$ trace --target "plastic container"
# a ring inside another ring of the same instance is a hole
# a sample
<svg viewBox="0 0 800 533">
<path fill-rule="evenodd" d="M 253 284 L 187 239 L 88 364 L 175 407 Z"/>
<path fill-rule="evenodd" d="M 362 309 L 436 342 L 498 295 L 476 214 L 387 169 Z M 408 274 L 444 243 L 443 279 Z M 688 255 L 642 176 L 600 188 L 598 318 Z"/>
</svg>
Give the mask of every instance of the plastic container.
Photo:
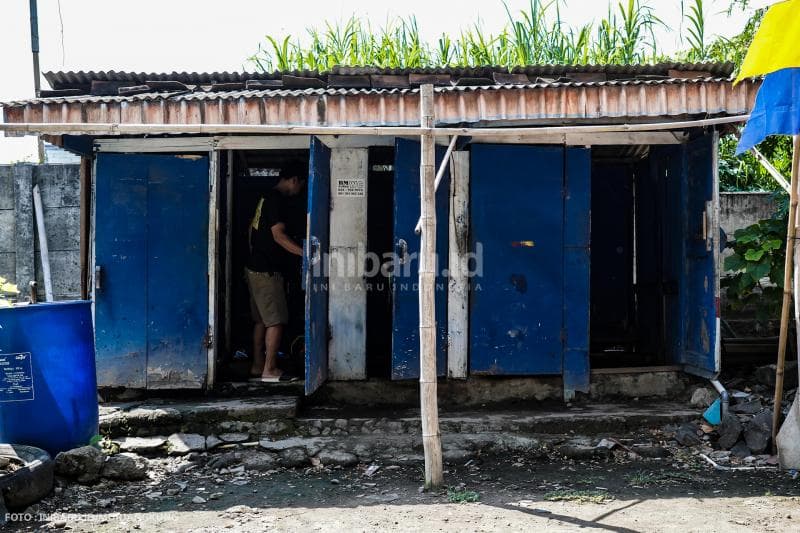
<svg viewBox="0 0 800 533">
<path fill-rule="evenodd" d="M 98 432 L 98 411 L 91 301 L 71 301 L 67 302 L 48 303 L 0 309 L 0 442 L 36 446 L 53 454 L 87 444 Z"/>
</svg>

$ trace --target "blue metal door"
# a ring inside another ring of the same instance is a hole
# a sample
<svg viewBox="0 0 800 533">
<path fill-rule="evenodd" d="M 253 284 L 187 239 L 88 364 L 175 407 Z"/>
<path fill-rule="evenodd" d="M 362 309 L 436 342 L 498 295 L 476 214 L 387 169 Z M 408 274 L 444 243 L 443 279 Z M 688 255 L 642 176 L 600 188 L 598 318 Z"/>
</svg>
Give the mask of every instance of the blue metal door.
<svg viewBox="0 0 800 533">
<path fill-rule="evenodd" d="M 98 386 L 146 388 L 147 346 L 147 239 L 146 226 L 148 170 L 149 160 L 147 156 L 102 153 L 97 156 L 95 171 L 95 263 L 98 268 L 95 295 L 95 323 L 97 378 Z"/>
<path fill-rule="evenodd" d="M 687 371 L 707 377 L 713 376 L 720 371 L 720 358 L 717 346 L 718 334 L 717 315 L 719 232 L 716 215 L 716 160 L 715 155 L 717 136 L 711 132 L 685 145 L 687 166 L 685 172 L 686 195 L 685 228 L 684 298 L 685 306 L 683 313 L 686 325 L 683 360 Z"/>
<path fill-rule="evenodd" d="M 326 264 L 329 246 L 330 172 L 330 149 L 321 142 L 317 137 L 311 139 L 308 187 L 307 236 L 304 246 L 305 324 L 305 394 L 312 394 L 328 379 L 328 273 Z"/>
<path fill-rule="evenodd" d="M 96 347 L 99 385 L 138 388 L 199 388 L 205 383 L 207 364 L 206 338 L 208 323 L 208 158 L 204 156 L 117 154 L 98 154 L 96 170 L 96 199 L 95 262 L 99 270 L 99 287 L 95 292 Z"/>
<path fill-rule="evenodd" d="M 470 371 L 475 374 L 512 375 L 561 374 L 563 365 L 562 351 L 563 293 L 564 149 L 557 147 L 486 145 L 472 146 L 470 197 L 472 249 L 482 267 L 471 280 L 470 347 Z"/>
<path fill-rule="evenodd" d="M 395 264 L 392 278 L 393 300 L 392 379 L 414 379 L 419 377 L 419 324 L 418 277 L 420 236 L 414 232 L 420 213 L 420 142 L 398 138 L 396 142 L 395 161 L 394 207 L 394 233 L 395 251 L 400 264 Z M 441 182 L 436 194 L 436 215 L 437 219 L 436 240 L 437 264 L 436 291 L 437 353 L 437 375 L 446 375 L 447 355 L 447 278 L 441 274 L 447 268 L 448 254 L 449 168 Z M 445 152 L 444 147 L 436 147 L 436 167 L 440 165 Z"/>
<path fill-rule="evenodd" d="M 208 260 L 209 162 L 207 156 L 187 155 L 151 155 L 146 157 L 149 161 L 147 196 L 147 353 L 147 385 L 148 389 L 167 388 L 199 388 L 204 385 L 208 366 L 207 356 L 208 314 Z"/>
</svg>

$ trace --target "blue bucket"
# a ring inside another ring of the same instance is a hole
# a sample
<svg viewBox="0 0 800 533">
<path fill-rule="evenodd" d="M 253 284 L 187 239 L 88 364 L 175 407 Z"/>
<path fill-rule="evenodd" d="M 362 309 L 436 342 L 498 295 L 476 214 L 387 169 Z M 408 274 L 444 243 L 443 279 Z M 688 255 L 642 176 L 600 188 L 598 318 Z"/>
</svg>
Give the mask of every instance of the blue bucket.
<svg viewBox="0 0 800 533">
<path fill-rule="evenodd" d="M 89 443 L 98 432 L 98 409 L 91 301 L 72 301 L 68 302 L 48 303 L 0 309 L 0 442 L 31 445 L 47 450 L 51 455 Z"/>
</svg>

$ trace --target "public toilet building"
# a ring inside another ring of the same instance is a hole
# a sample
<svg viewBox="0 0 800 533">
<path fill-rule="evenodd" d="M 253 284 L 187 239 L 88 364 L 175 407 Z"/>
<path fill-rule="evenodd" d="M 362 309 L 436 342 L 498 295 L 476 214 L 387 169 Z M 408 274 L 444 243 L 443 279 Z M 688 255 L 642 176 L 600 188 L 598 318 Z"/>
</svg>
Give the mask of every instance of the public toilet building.
<svg viewBox="0 0 800 533">
<path fill-rule="evenodd" d="M 283 350 L 305 373 L 305 392 L 312 395 L 329 381 L 381 381 L 391 392 L 391 382 L 419 378 L 418 221 L 420 214 L 420 84 L 434 84 L 437 165 L 441 178 L 436 195 L 438 373 L 445 380 L 558 377 L 565 400 L 590 390 L 592 370 L 622 368 L 646 372 L 669 365 L 713 380 L 720 371 L 717 147 L 719 135 L 739 123 L 752 107 L 757 81 L 731 85 L 731 64 L 662 64 L 619 66 L 531 66 L 510 71 L 493 67 L 402 70 L 340 67 L 328 73 L 302 72 L 259 74 L 204 73 L 46 72 L 51 88 L 36 99 L 3 104 L 6 135 L 40 133 L 46 139 L 82 156 L 82 271 L 85 295 L 93 300 L 99 386 L 141 389 L 204 389 L 221 382 L 241 380 L 234 352 L 250 348 L 252 324 L 243 274 L 248 227 L 257 202 L 279 168 L 292 164 L 308 167 L 307 195 L 287 199 L 287 232 L 305 247 L 303 259 L 287 265 L 285 277 L 290 316 Z"/>
</svg>

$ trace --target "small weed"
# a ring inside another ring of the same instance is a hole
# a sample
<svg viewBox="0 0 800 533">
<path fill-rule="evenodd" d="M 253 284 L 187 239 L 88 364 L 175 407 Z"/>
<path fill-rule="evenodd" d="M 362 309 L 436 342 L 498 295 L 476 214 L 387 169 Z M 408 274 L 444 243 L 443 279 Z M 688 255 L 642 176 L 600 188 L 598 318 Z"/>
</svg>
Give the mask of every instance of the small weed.
<svg viewBox="0 0 800 533">
<path fill-rule="evenodd" d="M 464 490 L 448 489 L 447 494 L 449 503 L 466 503 L 477 502 L 479 499 L 479 494 L 474 491 Z"/>
<path fill-rule="evenodd" d="M 563 489 L 549 492 L 544 495 L 544 499 L 548 501 L 565 501 L 577 503 L 592 503 L 601 504 L 614 499 L 614 497 L 606 492 L 598 490 L 569 490 Z"/>
<path fill-rule="evenodd" d="M 694 478 L 689 474 L 684 472 L 654 472 L 638 471 L 625 477 L 630 485 L 637 486 L 646 486 L 658 484 L 669 484 L 690 481 Z"/>
</svg>

